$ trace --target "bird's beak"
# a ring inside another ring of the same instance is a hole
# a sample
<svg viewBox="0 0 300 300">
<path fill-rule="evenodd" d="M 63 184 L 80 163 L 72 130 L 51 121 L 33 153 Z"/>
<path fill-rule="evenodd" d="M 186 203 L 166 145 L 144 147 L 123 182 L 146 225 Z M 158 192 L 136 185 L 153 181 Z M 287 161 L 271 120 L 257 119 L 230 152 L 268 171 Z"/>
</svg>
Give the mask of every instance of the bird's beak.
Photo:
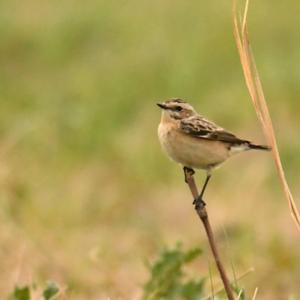
<svg viewBox="0 0 300 300">
<path fill-rule="evenodd" d="M 157 103 L 158 106 L 162 109 L 167 109 L 167 106 L 165 104 L 161 103 Z"/>
</svg>

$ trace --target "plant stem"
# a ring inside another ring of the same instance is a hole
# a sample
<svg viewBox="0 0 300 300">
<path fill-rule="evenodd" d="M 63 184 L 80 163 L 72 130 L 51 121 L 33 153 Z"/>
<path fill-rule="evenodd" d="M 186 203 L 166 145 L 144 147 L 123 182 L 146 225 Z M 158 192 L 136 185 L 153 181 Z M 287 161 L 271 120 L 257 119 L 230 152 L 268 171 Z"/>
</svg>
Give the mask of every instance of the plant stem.
<svg viewBox="0 0 300 300">
<path fill-rule="evenodd" d="M 228 298 L 229 300 L 233 300 L 235 299 L 225 269 L 220 259 L 220 257 L 216 244 L 212 229 L 209 220 L 208 215 L 206 209 L 204 205 L 199 206 L 195 204 L 195 208 L 198 215 L 202 222 L 206 232 L 209 242 L 210 247 L 221 278 Z M 196 199 L 199 197 L 199 193 L 194 179 L 193 175 L 188 173 L 185 173 L 186 177 L 186 181 L 189 187 L 194 199 Z"/>
</svg>

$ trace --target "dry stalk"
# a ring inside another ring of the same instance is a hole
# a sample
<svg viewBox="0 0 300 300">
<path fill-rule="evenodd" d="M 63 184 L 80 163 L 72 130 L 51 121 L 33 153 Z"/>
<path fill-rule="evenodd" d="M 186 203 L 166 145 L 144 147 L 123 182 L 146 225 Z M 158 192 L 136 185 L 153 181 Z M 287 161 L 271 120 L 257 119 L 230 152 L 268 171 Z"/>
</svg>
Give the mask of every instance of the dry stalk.
<svg viewBox="0 0 300 300">
<path fill-rule="evenodd" d="M 300 215 L 287 182 L 281 161 L 278 149 L 274 130 L 271 118 L 258 72 L 254 56 L 250 45 L 247 27 L 247 16 L 249 5 L 249 0 L 246 0 L 242 23 L 238 23 L 238 19 L 236 5 L 237 0 L 233 0 L 233 15 L 234 35 L 239 54 L 242 67 L 247 87 L 253 104 L 258 117 L 262 125 L 264 134 L 268 142 L 272 148 L 273 159 L 275 163 L 278 175 L 288 202 L 292 217 L 298 229 L 300 230 Z"/>
<path fill-rule="evenodd" d="M 249 269 L 238 277 L 237 276 L 236 281 L 238 281 L 250 274 L 250 273 L 255 271 L 253 270 L 255 269 L 251 268 Z M 214 294 L 211 294 L 206 296 L 200 300 L 206 300 L 213 299 Z M 222 287 L 220 287 L 216 289 L 215 294 L 216 295 L 223 291 L 225 289 Z M 254 297 L 256 295 L 258 288 L 256 288 L 255 293 Z M 256 300 L 254 299 L 256 298 L 252 299 L 252 300 Z M 236 285 L 236 282 L 235 283 Z"/>
<path fill-rule="evenodd" d="M 216 264 L 226 292 L 227 296 L 229 300 L 235 300 L 229 280 L 224 267 L 221 261 L 220 256 L 218 251 L 213 233 L 205 206 L 199 206 L 195 205 L 196 212 L 201 220 L 205 229 L 206 234 L 208 238 L 209 244 Z M 186 181 L 189 187 L 194 199 L 196 199 L 200 196 L 194 179 L 193 175 L 189 174 L 190 173 L 185 173 L 186 177 Z"/>
</svg>

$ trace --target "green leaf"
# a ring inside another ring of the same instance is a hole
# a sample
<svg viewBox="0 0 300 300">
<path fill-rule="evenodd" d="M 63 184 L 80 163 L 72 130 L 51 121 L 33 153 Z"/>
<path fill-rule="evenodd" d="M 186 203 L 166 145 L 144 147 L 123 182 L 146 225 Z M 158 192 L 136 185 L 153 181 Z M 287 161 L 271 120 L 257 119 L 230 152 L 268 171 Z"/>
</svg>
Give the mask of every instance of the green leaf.
<svg viewBox="0 0 300 300">
<path fill-rule="evenodd" d="M 8 300 L 30 300 L 30 290 L 29 286 L 25 286 L 23 287 L 15 287 L 14 291 L 13 292 L 9 297 Z"/>
<path fill-rule="evenodd" d="M 182 287 L 181 293 L 181 297 L 182 299 L 191 300 L 196 300 L 201 299 L 202 296 L 203 298 L 203 292 L 205 281 L 205 279 L 200 279 L 196 281 L 195 280 L 191 280 L 185 283 Z"/>
<path fill-rule="evenodd" d="M 197 258 L 198 256 L 202 254 L 202 250 L 199 248 L 196 248 L 192 249 L 185 253 L 185 259 L 184 257 L 185 262 L 190 262 Z"/>
<path fill-rule="evenodd" d="M 43 292 L 43 296 L 45 300 L 49 300 L 54 299 L 57 295 L 59 291 L 59 286 L 54 282 L 49 282 L 47 286 L 46 287 Z"/>
<path fill-rule="evenodd" d="M 151 276 L 149 280 L 144 286 L 144 292 L 143 299 L 147 300 L 152 299 L 160 299 L 169 300 L 181 298 L 182 299 L 182 296 L 199 294 L 200 286 L 193 282 L 186 284 L 185 273 L 183 272 L 183 268 L 186 263 L 190 262 L 200 255 L 202 251 L 199 249 L 193 249 L 185 252 L 181 249 L 181 245 L 179 244 L 173 249 L 165 249 L 160 255 L 157 261 L 149 268 L 150 270 Z M 188 300 L 195 299 L 191 297 L 189 298 L 183 298 Z"/>
</svg>

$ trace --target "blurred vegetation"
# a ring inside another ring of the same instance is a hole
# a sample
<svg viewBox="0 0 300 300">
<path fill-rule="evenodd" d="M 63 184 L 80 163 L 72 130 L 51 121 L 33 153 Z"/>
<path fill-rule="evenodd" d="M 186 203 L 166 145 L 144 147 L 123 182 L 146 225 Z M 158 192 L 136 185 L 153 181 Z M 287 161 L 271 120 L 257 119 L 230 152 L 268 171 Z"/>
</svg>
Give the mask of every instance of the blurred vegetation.
<svg viewBox="0 0 300 300">
<path fill-rule="evenodd" d="M 13 291 L 11 295 L 9 296 L 8 300 L 31 300 L 35 299 L 52 300 L 56 299 L 59 294 L 60 290 L 56 283 L 52 282 L 49 282 L 44 289 L 39 288 L 35 285 L 31 286 L 25 285 L 27 286 L 20 287 L 16 286 Z"/>
<path fill-rule="evenodd" d="M 160 113 L 155 106 L 156 101 L 173 97 L 181 97 L 189 101 L 202 113 L 237 134 L 262 143 L 263 138 L 245 86 L 232 33 L 230 1 L 136 1 L 36 1 L 1 0 L 0 5 L 0 97 L 1 101 L 0 120 L 0 258 L 2 262 L 0 278 L 0 297 L 5 299 L 16 284 L 27 284 L 32 281 L 52 279 L 69 288 L 71 299 L 135 299 L 141 296 L 140 285 L 148 278 L 142 262 L 144 258 L 151 258 L 165 246 L 180 239 L 187 247 L 201 244 L 204 253 L 197 261 L 195 269 L 200 274 L 207 274 L 207 261 L 211 259 L 204 235 L 200 236 L 198 219 L 193 210 L 189 192 L 184 184 L 182 170 L 162 154 L 155 134 Z M 300 297 L 299 277 L 300 273 L 299 237 L 292 222 L 270 156 L 258 153 L 248 153 L 236 157 L 215 173 L 206 197 L 211 217 L 225 261 L 229 264 L 232 259 L 237 274 L 253 266 L 257 271 L 243 282 L 250 295 L 258 285 L 260 299 L 283 299 L 289 296 Z M 295 195 L 300 195 L 297 175 L 300 165 L 299 153 L 300 72 L 299 1 L 259 1 L 251 3 L 249 18 L 250 36 L 272 115 L 287 176 Z M 213 270 L 212 275 L 217 282 L 217 273 Z M 201 171 L 198 180 L 203 180 Z"/>
<path fill-rule="evenodd" d="M 183 299 L 187 300 L 200 299 L 204 297 L 204 288 L 205 278 L 196 279 L 186 279 L 186 274 L 182 269 L 187 264 L 198 258 L 202 251 L 198 248 L 189 250 L 185 252 L 181 249 L 180 244 L 174 249 L 164 249 L 158 260 L 149 266 L 151 276 L 147 283 L 144 286 L 144 292 L 143 299 L 147 300 L 156 299 Z"/>
</svg>

